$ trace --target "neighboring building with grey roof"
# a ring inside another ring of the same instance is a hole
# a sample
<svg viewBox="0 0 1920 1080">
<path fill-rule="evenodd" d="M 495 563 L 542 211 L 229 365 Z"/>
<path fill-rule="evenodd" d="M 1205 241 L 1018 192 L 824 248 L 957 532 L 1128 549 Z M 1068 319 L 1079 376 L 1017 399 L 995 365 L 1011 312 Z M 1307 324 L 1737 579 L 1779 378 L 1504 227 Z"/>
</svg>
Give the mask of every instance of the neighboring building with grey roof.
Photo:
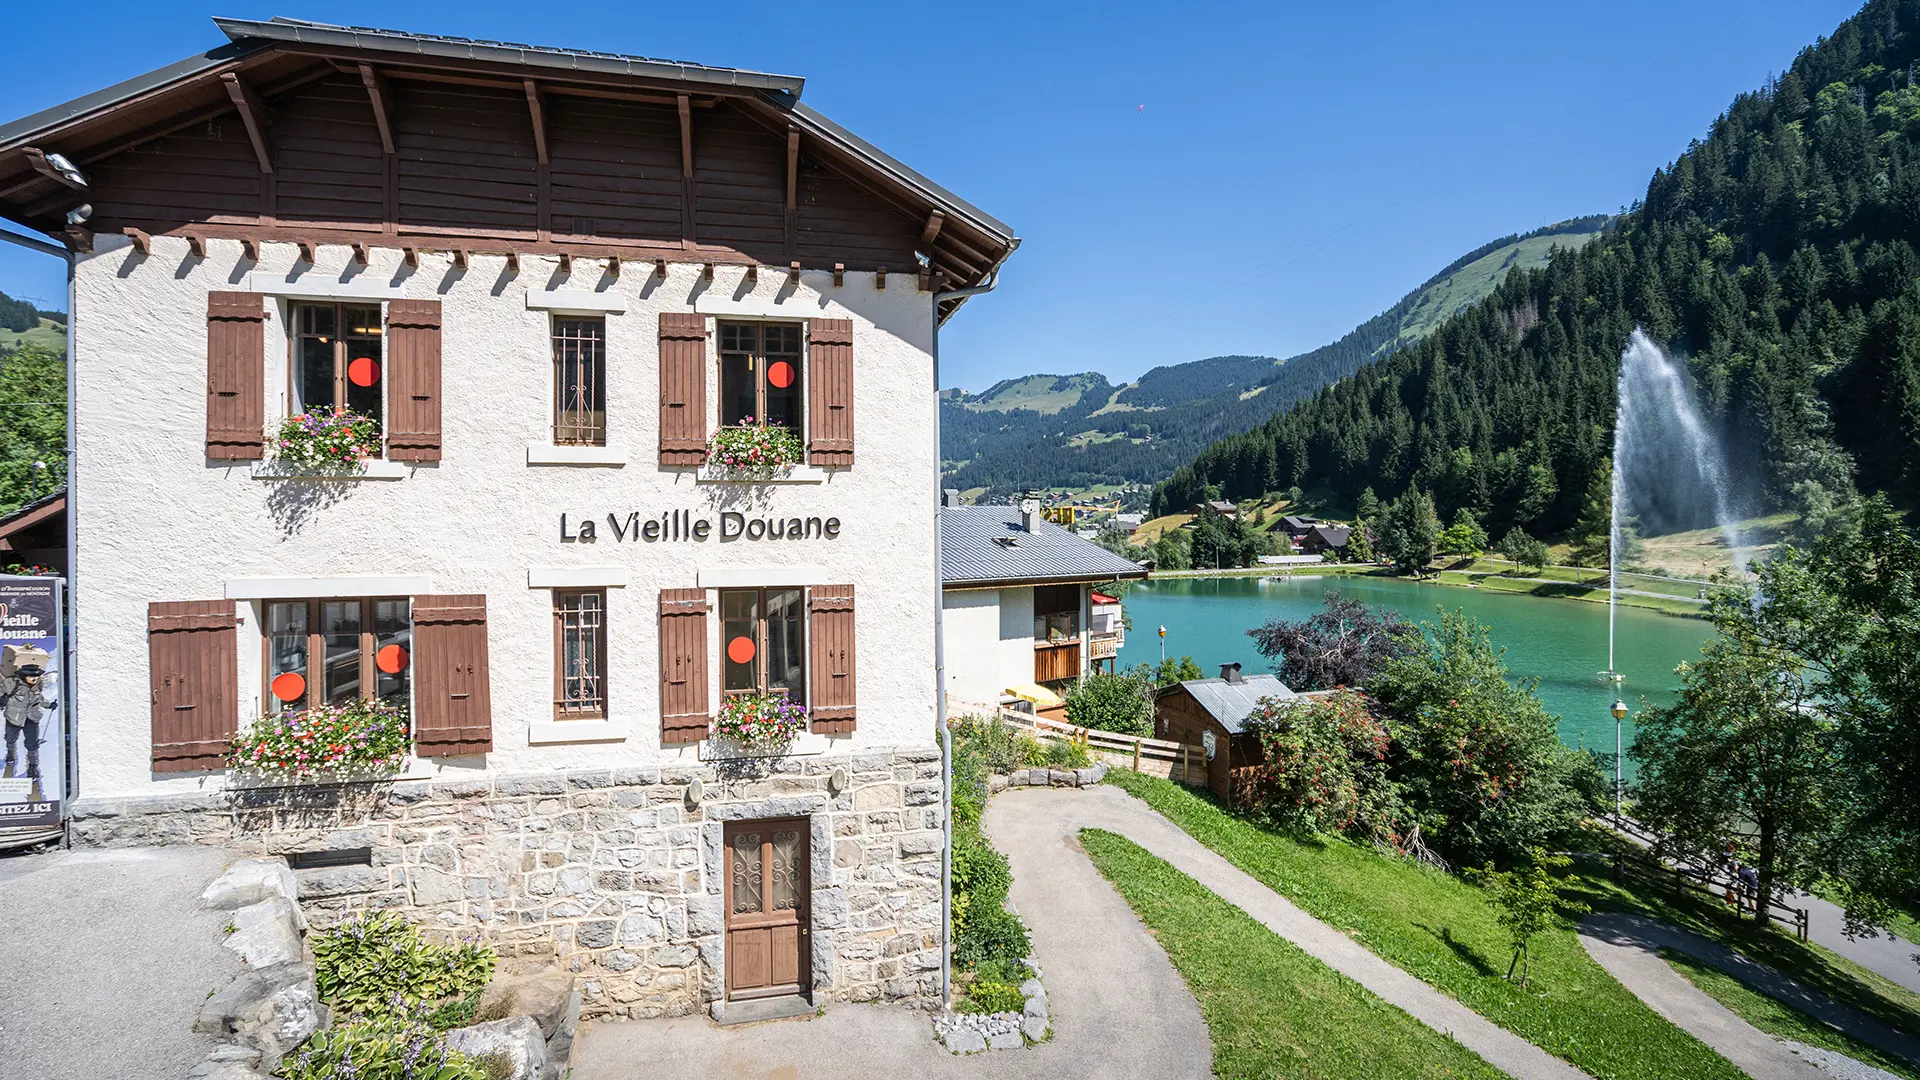
<svg viewBox="0 0 1920 1080">
<path fill-rule="evenodd" d="M 1221 664 L 1221 677 L 1180 682 L 1160 691 L 1156 706 L 1156 736 L 1196 747 L 1196 756 L 1206 760 L 1207 786 L 1223 799 L 1236 801 L 1235 772 L 1258 766 L 1265 758 L 1258 741 L 1247 729 L 1244 722 L 1268 699 L 1288 700 L 1300 697 L 1272 674 L 1243 675 L 1239 663 Z"/>
<path fill-rule="evenodd" d="M 1145 568 L 1041 518 L 1036 500 L 1017 506 L 957 506 L 951 498 L 940 514 L 944 633 L 949 714 L 1027 701 L 1041 713 L 1058 714 L 1060 692 L 1105 661 L 1111 669 L 1124 638 L 1121 604 L 1093 602 L 1091 594 L 1098 585 L 1147 577 Z"/>
</svg>

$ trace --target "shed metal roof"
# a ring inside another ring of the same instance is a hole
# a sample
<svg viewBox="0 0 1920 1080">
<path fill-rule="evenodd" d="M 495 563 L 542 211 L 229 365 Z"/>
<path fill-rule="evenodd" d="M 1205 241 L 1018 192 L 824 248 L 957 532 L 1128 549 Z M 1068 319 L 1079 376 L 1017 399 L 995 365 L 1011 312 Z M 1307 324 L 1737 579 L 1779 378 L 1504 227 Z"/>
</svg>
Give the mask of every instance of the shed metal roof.
<svg viewBox="0 0 1920 1080">
<path fill-rule="evenodd" d="M 1231 735 L 1244 732 L 1244 722 L 1264 698 L 1292 699 L 1299 696 L 1272 674 L 1255 674 L 1242 677 L 1240 681 L 1231 684 L 1220 678 L 1184 681 L 1180 684 L 1208 714 L 1221 723 Z"/>
<path fill-rule="evenodd" d="M 1051 523 L 1039 520 L 1031 533 L 1022 526 L 1020 510 L 1010 506 L 944 507 L 940 509 L 942 582 L 945 586 L 1091 581 L 1146 577 L 1145 568 Z"/>
</svg>

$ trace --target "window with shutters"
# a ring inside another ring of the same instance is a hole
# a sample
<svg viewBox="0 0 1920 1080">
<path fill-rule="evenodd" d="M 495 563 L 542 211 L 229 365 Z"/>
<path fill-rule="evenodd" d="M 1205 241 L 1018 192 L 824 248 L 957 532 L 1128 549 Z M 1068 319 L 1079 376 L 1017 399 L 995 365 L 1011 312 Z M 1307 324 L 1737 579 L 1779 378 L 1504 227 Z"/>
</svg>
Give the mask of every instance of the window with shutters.
<svg viewBox="0 0 1920 1080">
<path fill-rule="evenodd" d="M 802 388 L 802 327 L 793 323 L 719 322 L 720 400 L 719 424 L 726 427 L 749 421 L 760 421 L 789 428 L 797 435 L 804 435 L 804 398 Z"/>
<path fill-rule="evenodd" d="M 317 703 L 339 704 L 362 696 L 409 704 L 412 625 L 409 602 L 405 597 L 268 601 L 264 606 L 263 701 L 271 712 L 299 711 Z"/>
<path fill-rule="evenodd" d="M 606 640 L 606 594 L 604 590 L 557 591 L 554 596 L 556 667 L 554 716 L 557 720 L 580 719 L 603 719 L 607 717 Z"/>
<path fill-rule="evenodd" d="M 805 590 L 798 588 L 723 590 L 719 593 L 721 621 L 722 691 L 728 695 L 759 692 L 784 693 L 789 699 L 803 705 L 807 702 L 806 653 L 806 616 Z"/>
<path fill-rule="evenodd" d="M 555 378 L 554 445 L 601 446 L 606 445 L 605 318 L 555 318 L 551 333 Z"/>
<path fill-rule="evenodd" d="M 379 304 L 322 303 L 300 302 L 291 307 L 294 336 L 288 400 L 290 414 L 320 411 L 344 410 L 369 417 L 384 428 L 384 386 L 383 311 Z"/>
</svg>

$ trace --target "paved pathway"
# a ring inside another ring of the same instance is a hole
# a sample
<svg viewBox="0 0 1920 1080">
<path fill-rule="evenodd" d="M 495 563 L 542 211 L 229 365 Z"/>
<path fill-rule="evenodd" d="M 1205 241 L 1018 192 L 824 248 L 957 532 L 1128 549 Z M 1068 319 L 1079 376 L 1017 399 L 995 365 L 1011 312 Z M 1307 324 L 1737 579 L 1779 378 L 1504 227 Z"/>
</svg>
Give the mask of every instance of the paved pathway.
<svg viewBox="0 0 1920 1080">
<path fill-rule="evenodd" d="M 829 1059 L 837 1078 L 914 1076 L 1206 1078 L 1211 1072 L 1210 1040 L 1197 1006 L 1179 976 L 1130 910 L 1078 848 L 1079 830 L 1093 826 L 1121 834 L 1159 856 L 1306 951 L 1519 1080 L 1587 1080 L 1586 1074 L 1487 1020 L 1318 921 L 1222 859 L 1141 802 L 1110 786 L 1083 790 L 1022 789 L 995 796 L 984 823 L 997 848 L 1009 855 L 1014 874 L 1013 900 L 1033 929 L 1036 958 L 1044 972 L 1056 1037 L 1041 1047 L 954 1059 L 931 1041 L 927 1019 L 901 1010 L 840 1006 L 815 1019 L 724 1032 L 701 1018 L 590 1025 L 575 1050 L 574 1080 L 659 1077 L 789 1078 L 814 1074 Z"/>
<path fill-rule="evenodd" d="M 1724 945 L 1642 916 L 1619 913 L 1589 915 L 1579 926 L 1580 940 L 1590 955 L 1651 1008 L 1708 1045 L 1756 1080 L 1826 1080 L 1827 1076 L 1774 1037 L 1762 1032 L 1703 992 L 1657 955 L 1663 946 L 1692 956 L 1779 1000 L 1792 1004 L 1834 1029 L 1920 1065 L 1920 1042 L 1821 994 L 1808 989 Z"/>
<path fill-rule="evenodd" d="M 234 855 L 211 847 L 171 847 L 49 853 L 0 858 L 0 942 L 6 946 L 7 976 L 0 980 L 0 1080 L 95 1080 L 99 1078 L 182 1077 L 213 1047 L 214 1040 L 189 1028 L 207 996 L 239 973 L 240 960 L 221 945 L 229 913 L 203 908 L 197 897 Z"/>
</svg>

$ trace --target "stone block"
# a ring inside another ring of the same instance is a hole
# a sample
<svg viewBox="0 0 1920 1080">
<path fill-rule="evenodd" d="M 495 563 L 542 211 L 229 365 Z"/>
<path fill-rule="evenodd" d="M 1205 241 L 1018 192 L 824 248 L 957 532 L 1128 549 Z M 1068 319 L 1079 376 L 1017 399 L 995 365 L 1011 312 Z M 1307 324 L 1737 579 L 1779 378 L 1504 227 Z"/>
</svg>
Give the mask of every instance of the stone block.
<svg viewBox="0 0 1920 1080">
<path fill-rule="evenodd" d="M 938 803 L 943 799 L 944 789 L 940 781 L 918 781 L 906 785 L 904 800 L 906 806 L 922 806 Z"/>
<path fill-rule="evenodd" d="M 1027 1041 L 1037 1043 L 1046 1040 L 1049 1027 L 1049 1022 L 1046 1017 L 1029 1015 L 1022 1016 L 1021 1025 L 1021 1033 Z"/>
<path fill-rule="evenodd" d="M 492 1020 L 523 1016 L 533 1019 L 540 1027 L 543 1038 L 550 1038 L 559 1030 L 574 994 L 575 977 L 554 967 L 529 975 L 497 975 L 483 991 L 474 1013 L 475 1019 Z"/>
<path fill-rule="evenodd" d="M 615 944 L 617 925 L 615 921 L 607 919 L 585 921 L 579 924 L 575 932 L 574 940 L 582 948 L 593 949 L 609 947 Z"/>
<path fill-rule="evenodd" d="M 275 895 L 294 903 L 299 899 L 299 888 L 292 871 L 283 858 L 262 858 L 242 859 L 227 867 L 202 893 L 201 899 L 211 907 L 223 910 L 232 910 L 261 902 Z"/>
<path fill-rule="evenodd" d="M 858 788 L 853 793 L 853 808 L 858 811 L 882 810 L 900 806 L 902 802 L 902 790 L 899 784 L 890 783 L 874 784 Z"/>
<path fill-rule="evenodd" d="M 225 947 L 238 954 L 249 967 L 262 968 L 301 960 L 304 955 L 301 933 L 302 920 L 297 908 L 283 896 L 272 896 L 265 900 L 233 911 L 231 926 L 235 929 L 224 940 Z"/>
<path fill-rule="evenodd" d="M 460 902 L 466 897 L 465 887 L 460 877 L 431 866 L 410 867 L 407 874 L 407 882 L 414 904 L 420 906 L 428 906 Z"/>
<path fill-rule="evenodd" d="M 944 839 L 940 833 L 920 832 L 901 835 L 899 842 L 899 851 L 902 856 L 908 856 L 934 854 L 942 850 Z"/>
<path fill-rule="evenodd" d="M 194 1031 L 235 1039 L 260 1052 L 260 1067 L 271 1072 L 284 1057 L 324 1025 L 325 1011 L 315 992 L 313 967 L 300 960 L 246 971 L 207 999 L 193 1023 Z"/>
<path fill-rule="evenodd" d="M 992 1050 L 1021 1049 L 1025 1044 L 1022 1034 L 1016 1031 L 997 1033 L 987 1039 L 988 1048 Z"/>
<path fill-rule="evenodd" d="M 954 1054 L 965 1054 L 983 1052 L 988 1049 L 988 1041 L 981 1032 L 968 1028 L 959 1028 L 946 1031 L 944 1037 L 945 1046 Z"/>
<path fill-rule="evenodd" d="M 467 1056 L 482 1060 L 489 1076 L 505 1080 L 543 1080 L 548 1061 L 546 1042 L 538 1024 L 529 1017 L 521 1016 L 486 1022 L 447 1031 L 445 1037 L 447 1046 Z"/>
</svg>

